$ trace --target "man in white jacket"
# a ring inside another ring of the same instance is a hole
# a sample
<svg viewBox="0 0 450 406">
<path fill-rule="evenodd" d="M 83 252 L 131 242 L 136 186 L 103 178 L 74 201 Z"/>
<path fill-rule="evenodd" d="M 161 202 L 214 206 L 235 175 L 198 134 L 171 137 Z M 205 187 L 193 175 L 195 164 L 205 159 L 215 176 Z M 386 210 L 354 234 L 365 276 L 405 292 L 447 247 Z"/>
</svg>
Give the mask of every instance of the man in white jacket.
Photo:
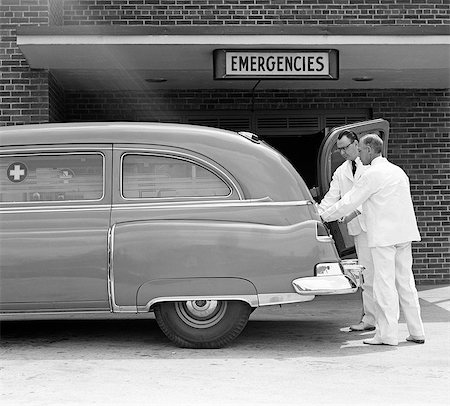
<svg viewBox="0 0 450 406">
<path fill-rule="evenodd" d="M 410 192 L 409 179 L 402 169 L 381 156 L 383 142 L 377 134 L 367 134 L 359 141 L 359 152 L 362 163 L 370 166 L 358 180 L 352 189 L 338 202 L 321 214 L 324 221 L 333 221 L 351 213 L 362 205 L 367 228 L 368 244 L 371 249 L 374 266 L 374 281 L 373 288 L 376 317 L 376 329 L 374 338 L 362 341 L 366 344 L 377 345 L 383 344 L 398 345 L 398 331 L 399 301 L 410 334 L 405 340 L 421 344 L 425 342 L 424 332 L 417 292 L 412 271 L 412 258 L 411 241 L 420 241 L 420 238 Z"/>
<path fill-rule="evenodd" d="M 358 144 L 358 139 L 355 133 L 351 131 L 344 131 L 338 136 L 337 145 L 338 149 L 342 156 L 346 161 L 337 168 L 333 175 L 329 190 L 322 200 L 318 207 L 320 215 L 340 200 L 345 194 L 351 190 L 354 184 L 362 175 L 366 168 L 362 163 L 359 157 Z M 362 287 L 363 315 L 361 321 L 357 324 L 349 326 L 352 331 L 375 330 L 375 311 L 373 299 L 373 262 L 367 238 L 366 227 L 363 214 L 346 223 L 349 235 L 353 236 L 357 255 L 359 263 L 365 267 L 364 274 L 364 282 Z"/>
</svg>

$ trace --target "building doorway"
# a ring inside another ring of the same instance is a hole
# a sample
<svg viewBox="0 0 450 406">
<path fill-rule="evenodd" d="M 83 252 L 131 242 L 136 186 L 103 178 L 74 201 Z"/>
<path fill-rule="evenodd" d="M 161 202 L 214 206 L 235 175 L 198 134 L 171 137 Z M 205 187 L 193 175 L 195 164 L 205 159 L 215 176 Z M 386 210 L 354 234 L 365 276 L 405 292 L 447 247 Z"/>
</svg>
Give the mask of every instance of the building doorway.
<svg viewBox="0 0 450 406">
<path fill-rule="evenodd" d="M 224 111 L 185 113 L 180 122 L 209 126 L 237 131 L 241 130 L 253 132 L 284 155 L 293 165 L 302 176 L 310 189 L 318 185 L 317 162 L 320 146 L 328 130 L 337 126 L 363 121 L 370 119 L 371 113 L 369 109 L 357 109 L 359 110 L 326 111 L 308 110 L 299 112 L 290 110 L 270 111 Z"/>
<path fill-rule="evenodd" d="M 285 156 L 297 170 L 301 175 L 308 186 L 310 188 L 316 185 L 317 175 L 317 159 L 320 146 L 325 135 L 325 130 L 320 131 L 315 133 L 291 136 L 283 135 L 266 135 L 262 137 L 264 141 L 271 145 Z"/>
</svg>

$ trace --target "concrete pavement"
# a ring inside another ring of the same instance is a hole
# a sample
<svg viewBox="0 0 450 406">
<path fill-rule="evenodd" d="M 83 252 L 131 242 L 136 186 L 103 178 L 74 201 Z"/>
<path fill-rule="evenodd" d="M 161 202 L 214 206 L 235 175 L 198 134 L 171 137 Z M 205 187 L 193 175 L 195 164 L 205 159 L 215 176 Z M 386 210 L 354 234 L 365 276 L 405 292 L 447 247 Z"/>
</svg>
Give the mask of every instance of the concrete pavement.
<svg viewBox="0 0 450 406">
<path fill-rule="evenodd" d="M 90 320 L 8 322 L 2 323 L 1 358 L 1 405 L 9 405 L 193 405 L 349 405 L 450 405 L 450 328 L 450 286 L 426 286 L 419 287 L 427 340 L 423 346 L 406 342 L 407 331 L 403 319 L 400 325 L 401 344 L 397 347 L 364 345 L 361 339 L 373 336 L 372 332 L 357 333 L 348 331 L 347 326 L 359 320 L 360 314 L 359 294 L 316 298 L 313 302 L 257 309 L 240 337 L 229 347 L 218 350 L 191 350 L 174 347 L 160 332 L 154 320 Z"/>
</svg>

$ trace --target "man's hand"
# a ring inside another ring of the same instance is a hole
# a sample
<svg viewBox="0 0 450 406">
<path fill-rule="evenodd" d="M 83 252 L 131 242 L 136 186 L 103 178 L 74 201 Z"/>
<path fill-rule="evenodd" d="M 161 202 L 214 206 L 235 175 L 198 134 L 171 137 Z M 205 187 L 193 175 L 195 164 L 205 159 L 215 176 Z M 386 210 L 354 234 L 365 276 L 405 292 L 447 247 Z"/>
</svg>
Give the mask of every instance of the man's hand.
<svg viewBox="0 0 450 406">
<path fill-rule="evenodd" d="M 345 216 L 338 220 L 341 223 L 347 224 L 348 223 L 358 216 L 360 214 L 362 214 L 357 210 L 352 211 L 349 215 Z"/>
<path fill-rule="evenodd" d="M 319 214 L 320 215 L 325 211 L 321 209 L 320 205 L 316 202 L 314 203 L 316 210 L 317 208 L 317 210 Z"/>
</svg>

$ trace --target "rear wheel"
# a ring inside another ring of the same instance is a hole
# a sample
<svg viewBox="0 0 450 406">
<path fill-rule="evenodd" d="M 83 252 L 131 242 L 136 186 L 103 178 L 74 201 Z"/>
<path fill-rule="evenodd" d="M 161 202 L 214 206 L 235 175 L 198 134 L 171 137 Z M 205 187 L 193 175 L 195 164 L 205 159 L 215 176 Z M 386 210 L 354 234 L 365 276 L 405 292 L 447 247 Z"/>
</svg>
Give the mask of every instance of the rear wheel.
<svg viewBox="0 0 450 406">
<path fill-rule="evenodd" d="M 246 303 L 238 301 L 194 300 L 192 301 L 164 302 L 156 305 L 154 309 L 157 322 L 161 329 L 167 337 L 177 345 L 181 347 L 192 348 L 219 348 L 228 344 L 241 333 L 247 323 L 252 308 Z"/>
</svg>

